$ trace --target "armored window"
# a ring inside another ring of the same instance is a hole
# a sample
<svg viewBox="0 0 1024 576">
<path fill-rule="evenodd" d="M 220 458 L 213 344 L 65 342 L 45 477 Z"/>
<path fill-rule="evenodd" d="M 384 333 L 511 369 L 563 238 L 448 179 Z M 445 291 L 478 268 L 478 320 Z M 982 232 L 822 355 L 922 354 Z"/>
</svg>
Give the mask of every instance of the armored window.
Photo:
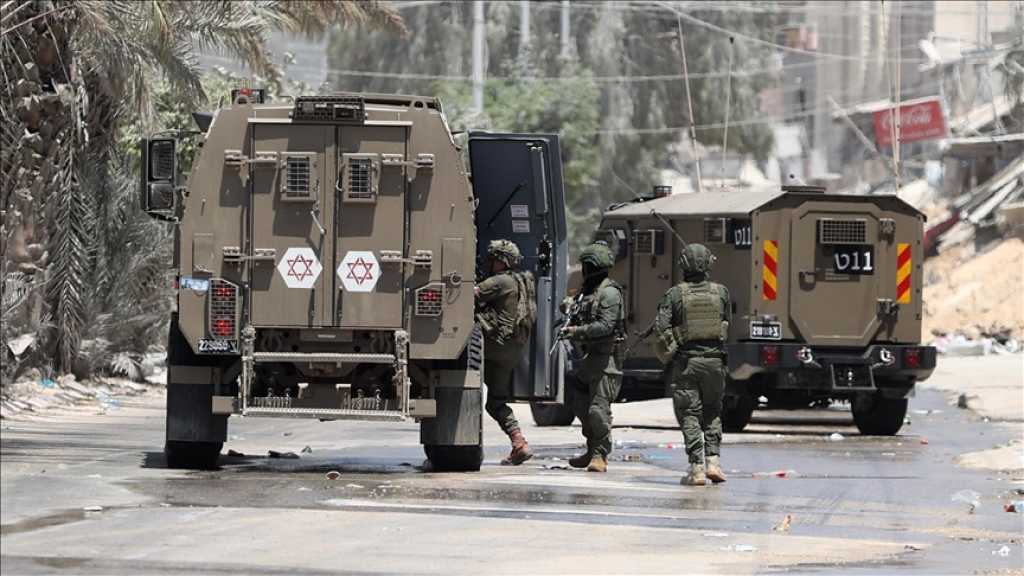
<svg viewBox="0 0 1024 576">
<path fill-rule="evenodd" d="M 627 255 L 628 246 L 626 230 L 621 228 L 613 228 L 611 229 L 601 229 L 597 230 L 594 236 L 594 241 L 604 241 L 615 255 L 616 261 L 624 259 Z"/>
<path fill-rule="evenodd" d="M 862 219 L 842 219 L 822 218 L 818 220 L 818 235 L 820 244 L 866 244 L 866 220 Z"/>
<path fill-rule="evenodd" d="M 726 242 L 727 219 L 723 218 L 709 218 L 704 220 L 704 243 L 709 244 L 720 244 Z"/>
<path fill-rule="evenodd" d="M 376 202 L 377 195 L 379 190 L 380 160 L 378 154 L 343 154 L 342 170 L 340 188 L 344 191 L 343 201 L 348 202 L 360 202 L 371 203 Z"/>
<path fill-rule="evenodd" d="M 634 233 L 634 253 L 639 254 L 660 255 L 664 253 L 664 230 L 652 229 L 636 230 Z"/>
<path fill-rule="evenodd" d="M 315 201 L 315 192 L 317 188 L 317 179 L 315 171 L 315 153 L 289 153 L 284 155 L 283 164 L 284 171 L 281 175 L 281 198 L 286 201 Z"/>
</svg>

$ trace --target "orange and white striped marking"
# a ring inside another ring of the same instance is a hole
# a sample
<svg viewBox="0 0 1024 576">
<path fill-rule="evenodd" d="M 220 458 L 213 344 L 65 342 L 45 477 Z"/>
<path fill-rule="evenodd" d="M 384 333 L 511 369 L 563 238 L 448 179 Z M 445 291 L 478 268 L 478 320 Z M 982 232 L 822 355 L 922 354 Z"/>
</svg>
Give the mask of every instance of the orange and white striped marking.
<svg viewBox="0 0 1024 576">
<path fill-rule="evenodd" d="M 763 246 L 763 256 L 764 264 L 762 274 L 762 294 L 764 300 L 773 301 L 777 299 L 778 247 L 778 242 L 771 240 L 765 240 Z"/>
<path fill-rule="evenodd" d="M 899 303 L 910 303 L 912 282 L 911 278 L 912 262 L 911 244 L 907 243 L 897 243 L 897 269 L 896 278 L 897 290 L 896 301 Z"/>
</svg>

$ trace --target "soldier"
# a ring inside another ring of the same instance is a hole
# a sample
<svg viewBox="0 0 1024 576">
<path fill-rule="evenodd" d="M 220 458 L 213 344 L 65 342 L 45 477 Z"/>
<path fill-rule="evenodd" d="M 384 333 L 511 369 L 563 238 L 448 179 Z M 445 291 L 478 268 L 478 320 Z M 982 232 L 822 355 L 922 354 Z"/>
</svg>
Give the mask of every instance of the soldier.
<svg viewBox="0 0 1024 576">
<path fill-rule="evenodd" d="M 520 359 L 529 336 L 529 329 L 524 330 L 519 326 L 520 310 L 533 308 L 533 302 L 520 302 L 534 297 L 531 289 L 533 282 L 532 273 L 516 271 L 522 258 L 515 242 L 507 240 L 492 240 L 488 247 L 488 277 L 476 286 L 477 320 L 481 326 L 485 338 L 484 357 L 484 381 L 487 387 L 486 411 L 509 437 L 512 447 L 510 454 L 501 463 L 508 465 L 518 465 L 530 459 L 533 455 L 514 415 L 507 403 L 513 396 L 513 372 Z"/>
<path fill-rule="evenodd" d="M 621 369 L 620 344 L 624 331 L 623 301 L 620 286 L 607 277 L 615 259 L 607 244 L 599 241 L 588 246 L 580 255 L 584 282 L 567 324 L 562 332 L 584 356 L 577 368 L 575 376 L 576 392 L 573 396 L 573 410 L 582 423 L 583 433 L 587 441 L 587 452 L 569 460 L 571 466 L 594 472 L 606 472 L 607 458 L 612 449 L 611 436 L 612 416 L 610 406 L 619 393 L 622 374 Z"/>
<path fill-rule="evenodd" d="M 705 485 L 708 478 L 715 483 L 725 482 L 726 478 L 720 466 L 720 446 L 722 434 L 721 415 L 725 373 L 725 341 L 731 314 L 729 293 L 725 286 L 707 280 L 714 257 L 704 245 L 690 244 L 684 248 L 679 261 L 685 280 L 668 290 L 659 303 L 655 324 L 658 341 L 655 345 L 662 360 L 671 363 L 674 411 L 682 431 L 690 464 L 689 474 L 680 481 L 684 485 Z"/>
</svg>

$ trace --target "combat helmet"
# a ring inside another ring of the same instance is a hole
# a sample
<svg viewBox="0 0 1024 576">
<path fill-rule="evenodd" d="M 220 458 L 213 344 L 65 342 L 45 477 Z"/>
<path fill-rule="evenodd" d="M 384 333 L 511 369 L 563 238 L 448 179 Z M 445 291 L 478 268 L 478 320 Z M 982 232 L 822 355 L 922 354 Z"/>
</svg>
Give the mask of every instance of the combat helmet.
<svg viewBox="0 0 1024 576">
<path fill-rule="evenodd" d="M 679 266 L 685 276 L 706 276 L 710 271 L 715 260 L 714 255 L 703 244 L 687 244 L 680 255 L 679 260 Z"/>
<path fill-rule="evenodd" d="M 598 240 L 594 242 L 585 248 L 581 253 L 579 257 L 579 262 L 584 265 L 588 265 L 596 271 L 601 271 L 609 269 L 613 266 L 615 260 L 611 250 L 606 242 Z"/>
<path fill-rule="evenodd" d="M 504 262 L 510 268 L 514 268 L 518 267 L 522 257 L 518 246 L 512 241 L 505 239 L 497 239 L 490 242 L 487 249 L 487 253 L 488 257 Z"/>
</svg>

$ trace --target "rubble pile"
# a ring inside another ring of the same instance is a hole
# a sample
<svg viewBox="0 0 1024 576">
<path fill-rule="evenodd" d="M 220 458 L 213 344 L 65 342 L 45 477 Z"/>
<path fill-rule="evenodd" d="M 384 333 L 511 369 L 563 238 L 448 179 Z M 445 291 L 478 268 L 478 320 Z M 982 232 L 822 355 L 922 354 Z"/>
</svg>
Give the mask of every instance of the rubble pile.
<svg viewBox="0 0 1024 576">
<path fill-rule="evenodd" d="M 1016 236 L 995 241 L 980 249 L 976 249 L 972 241 L 948 248 L 925 262 L 924 307 L 923 331 L 925 338 L 962 336 L 969 340 L 990 338 L 999 343 L 1024 338 L 1024 299 L 1021 294 L 1024 284 L 1024 241 Z"/>
</svg>

